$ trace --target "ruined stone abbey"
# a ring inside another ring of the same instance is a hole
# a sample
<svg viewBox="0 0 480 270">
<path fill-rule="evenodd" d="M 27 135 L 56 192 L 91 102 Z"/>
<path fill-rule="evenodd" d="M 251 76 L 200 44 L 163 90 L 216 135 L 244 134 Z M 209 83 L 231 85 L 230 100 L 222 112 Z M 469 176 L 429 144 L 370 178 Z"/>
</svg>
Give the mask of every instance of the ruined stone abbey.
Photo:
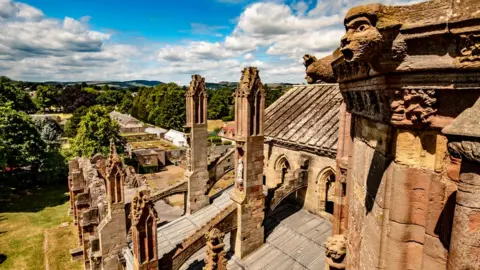
<svg viewBox="0 0 480 270">
<path fill-rule="evenodd" d="M 117 155 L 113 143 L 109 157 L 76 158 L 70 162 L 69 183 L 72 214 L 78 229 L 78 248 L 71 251 L 72 256 L 82 258 L 86 269 L 252 269 L 302 269 L 471 270 L 480 268 L 480 0 L 433 0 L 406 6 L 365 5 L 353 8 L 347 13 L 344 21 L 346 33 L 338 42 L 339 48 L 323 59 L 308 54 L 304 56 L 307 85 L 296 85 L 266 109 L 264 103 L 264 92 L 258 68 L 244 68 L 235 95 L 235 148 L 213 163 L 209 162 L 207 151 L 207 100 L 204 77 L 194 74 L 186 95 L 187 117 L 185 128 L 188 143 L 182 182 L 163 190 L 155 190 Z M 156 202 L 173 194 L 185 194 L 186 215 L 167 223 L 159 223 L 162 212 L 155 209 Z M 224 171 L 234 170 L 235 184 L 212 196 L 208 193 L 219 179 L 209 176 L 211 169 Z M 231 159 L 235 166 L 224 165 Z"/>
</svg>

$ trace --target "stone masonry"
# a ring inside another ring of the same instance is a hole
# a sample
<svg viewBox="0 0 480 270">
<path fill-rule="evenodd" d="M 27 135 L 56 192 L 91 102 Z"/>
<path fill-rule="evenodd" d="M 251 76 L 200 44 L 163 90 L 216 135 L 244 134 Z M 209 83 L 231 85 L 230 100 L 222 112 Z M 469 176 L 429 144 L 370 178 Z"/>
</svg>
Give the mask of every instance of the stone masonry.
<svg viewBox="0 0 480 270">
<path fill-rule="evenodd" d="M 452 156 L 462 159 L 456 201 L 448 261 L 448 270 L 473 269 L 480 269 L 480 121 L 480 99 L 478 99 L 474 106 L 466 110 L 459 115 L 452 124 L 443 129 L 443 133 L 447 134 L 449 139 L 448 149 Z"/>
<path fill-rule="evenodd" d="M 187 135 L 187 139 L 188 147 L 186 155 L 186 163 L 185 178 L 188 184 L 187 213 L 191 214 L 199 210 L 210 203 L 207 192 L 209 176 L 208 168 L 207 145 L 207 123 L 206 119 L 207 115 L 207 97 L 205 89 L 205 79 L 199 75 L 192 75 L 192 79 L 189 89 L 186 94 L 187 122 L 185 128 Z"/>
<path fill-rule="evenodd" d="M 235 255 L 240 258 L 243 258 L 257 249 L 264 243 L 264 229 L 262 224 L 264 219 L 264 208 L 265 200 L 263 192 L 263 147 L 264 139 L 263 128 L 264 96 L 263 87 L 259 75 L 259 71 L 253 67 L 248 67 L 243 70 L 241 79 L 238 87 L 235 92 L 236 143 L 235 166 L 236 173 L 235 188 L 231 197 L 237 204 L 237 230 L 235 238 Z"/>
<path fill-rule="evenodd" d="M 345 17 L 346 33 L 340 42 L 340 51 L 320 60 L 306 55 L 307 76 L 314 79 L 334 77 L 339 84 L 346 110 L 341 118 L 341 129 L 337 159 L 337 177 L 346 179 L 346 198 L 340 199 L 338 190 L 335 211 L 334 234 L 344 233 L 347 240 L 347 256 L 346 269 L 424 269 L 470 269 L 478 269 L 479 265 L 475 260 L 475 229 L 476 220 L 474 200 L 460 197 L 467 181 L 475 187 L 474 165 L 465 165 L 466 161 L 462 160 L 457 194 L 458 172 L 459 155 L 450 157 L 447 148 L 447 139 L 441 130 L 448 125 L 462 112 L 473 105 L 480 95 L 480 56 L 478 48 L 480 41 L 480 1 L 457 1 L 434 0 L 407 6 L 389 6 L 373 4 L 352 8 Z M 465 204 L 469 211 L 460 212 L 458 205 Z M 330 65 L 315 63 L 326 60 Z M 471 232 L 466 232 L 468 221 Z M 466 257 L 460 260 L 459 253 Z M 470 262 L 462 262 L 468 257 Z"/>
</svg>

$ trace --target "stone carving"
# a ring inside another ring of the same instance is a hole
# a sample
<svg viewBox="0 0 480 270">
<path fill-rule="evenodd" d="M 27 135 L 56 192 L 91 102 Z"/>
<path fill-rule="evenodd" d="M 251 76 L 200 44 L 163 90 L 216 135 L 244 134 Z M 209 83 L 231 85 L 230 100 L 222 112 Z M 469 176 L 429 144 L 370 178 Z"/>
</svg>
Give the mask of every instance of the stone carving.
<svg viewBox="0 0 480 270">
<path fill-rule="evenodd" d="M 468 35 L 461 35 L 460 38 L 460 52 L 461 56 L 459 57 L 459 61 L 462 62 L 472 62 L 480 60 L 480 35 L 470 34 Z"/>
<path fill-rule="evenodd" d="M 191 141 L 190 134 L 186 134 L 187 147 L 186 152 L 186 165 L 187 171 L 192 171 L 191 156 Z"/>
<path fill-rule="evenodd" d="M 473 161 L 480 162 L 480 140 L 475 140 L 477 141 L 456 141 L 448 143 L 448 150 L 450 154 L 456 158 L 464 158 Z"/>
<path fill-rule="evenodd" d="M 330 55 L 319 60 L 313 55 L 307 54 L 303 56 L 304 64 L 306 71 L 306 76 L 305 78 L 309 84 L 312 84 L 321 81 L 321 82 L 334 83 L 336 82 L 331 65 L 331 63 L 334 59 L 334 54 Z"/>
<path fill-rule="evenodd" d="M 347 15 L 345 21 L 346 33 L 341 40 L 341 51 L 344 56 L 344 59 L 349 62 L 363 62 L 370 63 L 377 57 L 381 50 L 383 39 L 382 35 L 376 27 L 375 25 L 375 21 L 366 16 L 356 17 Z"/>
<path fill-rule="evenodd" d="M 138 224 L 139 220 L 140 221 L 145 209 L 147 209 L 152 212 L 155 218 L 158 218 L 158 214 L 155 210 L 153 203 L 150 199 L 150 191 L 148 190 L 139 190 L 141 191 L 137 191 L 137 193 L 133 199 L 131 205 L 131 217 L 132 223 L 134 226 Z"/>
<path fill-rule="evenodd" d="M 427 123 L 430 116 L 436 113 L 438 111 L 433 107 L 436 102 L 435 94 L 435 90 L 414 90 L 404 90 L 404 99 L 405 115 L 407 119 L 415 123 Z"/>
<path fill-rule="evenodd" d="M 436 91 L 432 89 L 405 89 L 386 92 L 378 91 L 351 91 L 342 93 L 346 101 L 347 110 L 373 119 L 400 125 L 417 124 L 429 124 L 432 116 L 436 115 L 437 110 L 435 106 L 437 101 L 436 96 Z"/>
<path fill-rule="evenodd" d="M 236 188 L 240 190 L 241 191 L 243 191 L 243 185 L 244 169 L 243 160 L 241 159 L 239 159 L 238 162 L 236 174 L 236 178 L 235 183 Z"/>
<path fill-rule="evenodd" d="M 237 89 L 235 94 L 239 97 L 245 96 L 249 96 L 263 90 L 263 86 L 260 79 L 259 74 L 259 70 L 255 67 L 247 67 L 242 70 L 242 74 L 239 86 Z"/>
<path fill-rule="evenodd" d="M 335 235 L 328 238 L 324 245 L 325 248 L 326 260 L 330 270 L 346 269 L 346 247 L 347 241 L 344 235 Z"/>
<path fill-rule="evenodd" d="M 206 260 L 205 258 L 206 265 L 202 270 L 226 270 L 227 261 L 225 257 L 226 253 L 224 249 L 225 244 L 224 243 L 224 235 L 221 231 L 216 228 L 214 228 L 205 235 L 206 241 L 207 241 L 206 246 L 207 246 L 206 253 Z"/>
<path fill-rule="evenodd" d="M 196 75 L 192 75 L 192 80 L 191 80 L 189 89 L 186 94 L 187 97 L 197 95 L 202 92 L 205 92 L 205 77 L 204 79 L 201 75 L 195 74 Z"/>
</svg>

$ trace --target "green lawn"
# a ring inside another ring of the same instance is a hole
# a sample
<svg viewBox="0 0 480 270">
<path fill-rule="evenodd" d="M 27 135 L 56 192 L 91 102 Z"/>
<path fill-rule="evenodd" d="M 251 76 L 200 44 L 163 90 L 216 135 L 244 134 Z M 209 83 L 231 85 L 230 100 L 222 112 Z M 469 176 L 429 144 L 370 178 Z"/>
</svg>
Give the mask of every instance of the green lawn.
<svg viewBox="0 0 480 270">
<path fill-rule="evenodd" d="M 0 198 L 4 199 L 0 202 L 0 269 L 45 269 L 44 238 L 45 232 L 48 230 L 49 239 L 48 252 L 49 269 L 82 269 L 80 262 L 70 262 L 69 250 L 77 245 L 74 235 L 73 225 L 60 230 L 59 225 L 63 222 L 71 222 L 71 218 L 67 216 L 68 204 L 68 197 L 65 186 L 54 186 L 56 187 L 38 188 L 20 192 L 12 189 L 9 193 L 3 188 Z"/>
</svg>

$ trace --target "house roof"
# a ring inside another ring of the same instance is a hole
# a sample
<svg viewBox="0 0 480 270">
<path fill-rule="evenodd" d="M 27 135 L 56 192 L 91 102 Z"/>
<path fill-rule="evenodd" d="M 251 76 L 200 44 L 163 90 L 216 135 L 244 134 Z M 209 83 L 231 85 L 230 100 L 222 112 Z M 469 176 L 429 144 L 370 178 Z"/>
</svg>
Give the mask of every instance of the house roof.
<svg viewBox="0 0 480 270">
<path fill-rule="evenodd" d="M 123 114 L 119 112 L 115 111 L 113 111 L 109 114 L 111 118 L 117 121 L 120 125 L 132 127 L 142 127 L 143 125 L 143 123 L 137 119 L 127 114 Z"/>
<path fill-rule="evenodd" d="M 292 88 L 266 109 L 265 114 L 265 134 L 267 138 L 280 144 L 299 148 L 303 150 L 324 153 L 331 155 L 336 153 L 337 148 L 339 121 L 339 111 L 342 100 L 338 84 L 315 84 L 311 85 L 299 85 Z"/>
</svg>

